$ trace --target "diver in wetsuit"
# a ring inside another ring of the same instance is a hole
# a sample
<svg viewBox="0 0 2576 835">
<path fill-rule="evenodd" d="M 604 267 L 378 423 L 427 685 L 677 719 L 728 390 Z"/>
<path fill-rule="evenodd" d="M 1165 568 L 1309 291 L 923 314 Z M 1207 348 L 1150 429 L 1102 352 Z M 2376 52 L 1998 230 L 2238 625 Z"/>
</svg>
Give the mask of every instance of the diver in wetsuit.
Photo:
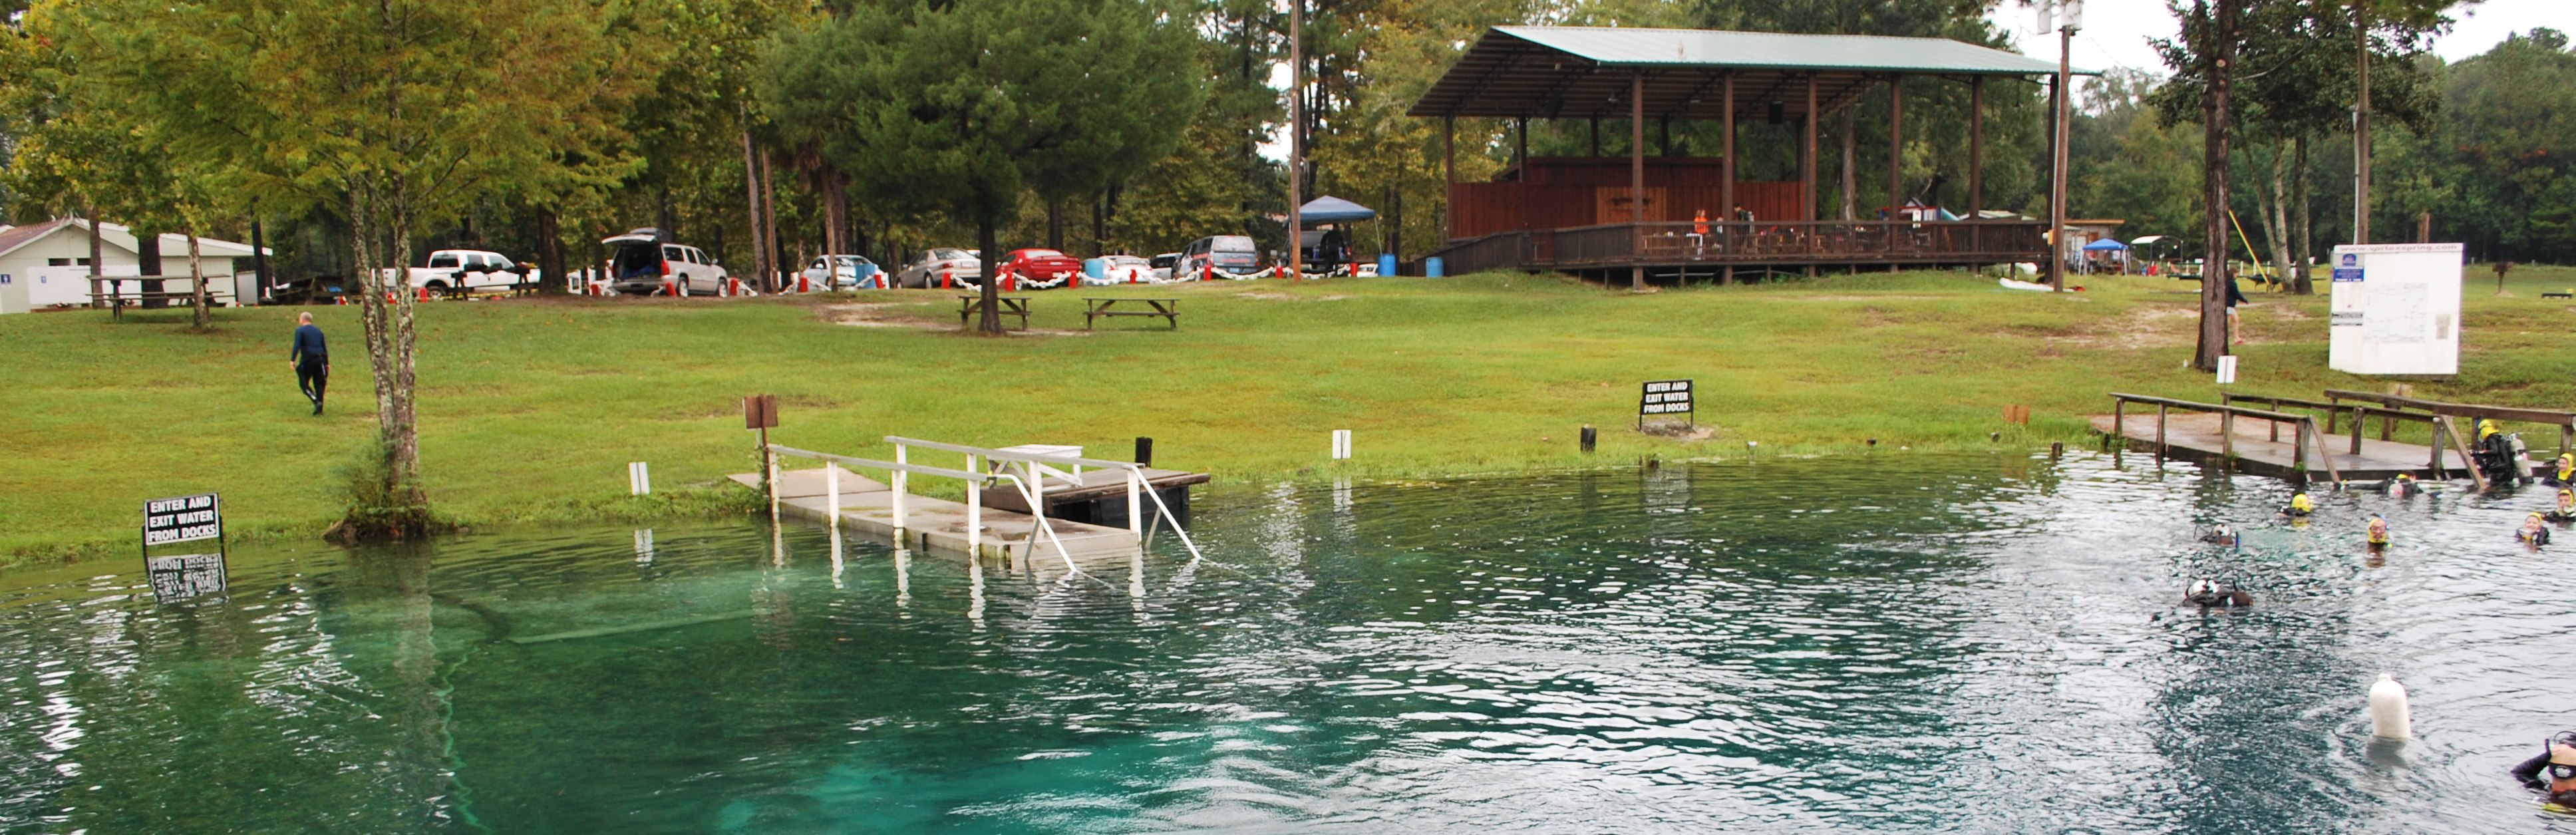
<svg viewBox="0 0 2576 835">
<path fill-rule="evenodd" d="M 2387 483 L 2386 488 L 2388 495 L 2394 498 L 2406 498 L 2423 493 L 2423 486 L 2414 479 L 2411 474 L 2402 473 Z"/>
<path fill-rule="evenodd" d="M 2294 519 L 2309 517 L 2314 511 L 2313 502 L 2303 491 L 2294 495 L 2289 505 L 2280 512 L 2282 516 Z"/>
<path fill-rule="evenodd" d="M 2542 753 L 2524 761 L 2511 769 L 2513 777 L 2527 788 L 2545 793 L 2547 801 L 2558 806 L 2576 807 L 2576 731 L 2556 734 L 2546 742 Z"/>
<path fill-rule="evenodd" d="M 2516 437 L 2502 433 L 2494 419 L 2483 419 L 2478 422 L 2477 439 L 2471 452 L 2472 463 L 2483 473 L 2488 484 L 2502 487 L 2518 484 L 2520 473 L 2515 462 L 2519 455 L 2516 449 Z"/>
<path fill-rule="evenodd" d="M 2253 602 L 2251 595 L 2241 590 L 2221 585 L 2206 579 L 2194 580 L 2187 588 L 2183 604 L 2205 608 L 2225 608 L 2250 606 Z"/>
<path fill-rule="evenodd" d="M 2557 505 L 2555 509 L 2542 515 L 2546 521 L 2563 524 L 2576 522 L 2576 489 L 2561 488 L 2557 494 Z"/>
<path fill-rule="evenodd" d="M 2540 479 L 2545 484 L 2563 487 L 2576 487 L 2576 453 L 2561 454 L 2554 467 Z"/>
<path fill-rule="evenodd" d="M 2536 512 L 2528 514 L 2523 524 L 2516 532 L 2516 539 L 2528 545 L 2537 546 L 2547 545 L 2551 537 L 2551 531 L 2544 523 L 2543 514 Z"/>
<path fill-rule="evenodd" d="M 2226 546 L 2235 546 L 2239 544 L 2238 534 L 2228 524 L 2220 523 L 2201 536 L 2201 541 L 2208 543 Z"/>
</svg>

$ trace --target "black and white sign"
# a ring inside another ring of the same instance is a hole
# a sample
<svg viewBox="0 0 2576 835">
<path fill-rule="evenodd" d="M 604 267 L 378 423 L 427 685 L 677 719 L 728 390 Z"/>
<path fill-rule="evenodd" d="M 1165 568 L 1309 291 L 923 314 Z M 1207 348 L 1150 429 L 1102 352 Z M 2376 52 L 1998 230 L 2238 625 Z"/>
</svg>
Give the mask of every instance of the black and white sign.
<svg viewBox="0 0 2576 835">
<path fill-rule="evenodd" d="M 218 494 L 209 493 L 196 495 L 150 500 L 144 503 L 144 543 L 146 547 L 210 539 L 220 539 L 223 535 Z"/>
<path fill-rule="evenodd" d="M 1652 416 L 1694 413 L 1692 380 L 1651 381 L 1644 383 L 1639 414 L 1641 418 Z"/>
<path fill-rule="evenodd" d="M 156 597 L 165 602 L 225 591 L 227 580 L 223 554 L 195 554 L 146 558 L 147 577 Z"/>
<path fill-rule="evenodd" d="M 209 493 L 150 500 L 144 503 L 143 547 L 148 581 L 159 601 L 170 602 L 226 590 L 227 574 L 222 545 L 223 525 L 218 494 Z M 149 552 L 155 546 L 210 540 L 216 540 L 218 552 L 156 556 Z"/>
</svg>

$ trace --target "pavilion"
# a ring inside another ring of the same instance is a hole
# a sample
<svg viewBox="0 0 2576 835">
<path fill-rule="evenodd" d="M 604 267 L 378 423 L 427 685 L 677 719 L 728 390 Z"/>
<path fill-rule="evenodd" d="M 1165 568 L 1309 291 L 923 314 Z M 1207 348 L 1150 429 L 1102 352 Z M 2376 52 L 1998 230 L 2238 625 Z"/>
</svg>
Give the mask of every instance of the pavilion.
<svg viewBox="0 0 2576 835">
<path fill-rule="evenodd" d="M 1510 26 L 1488 29 L 1407 113 L 1442 119 L 1448 199 L 1447 244 L 1435 251 L 1452 275 L 1487 269 L 1559 270 L 1607 278 L 1625 272 L 1641 287 L 1648 275 L 1732 279 L 1739 268 L 1765 274 L 1787 269 L 1970 265 L 2047 260 L 2046 221 L 1984 216 L 1984 92 L 1989 78 L 2025 79 L 2056 74 L 2055 63 L 1949 39 L 1632 28 Z M 1890 104 L 1889 195 L 1902 195 L 1903 95 L 1908 82 L 1963 83 L 1970 89 L 1968 204 L 1964 213 L 1902 207 L 1881 218 L 1827 221 L 1818 214 L 1817 121 L 1884 89 Z M 1513 162 L 1491 182 L 1458 183 L 1455 171 L 1455 119 L 1462 117 L 1510 118 L 1521 126 Z M 1795 182 L 1746 182 L 1737 178 L 1737 125 L 1750 119 L 1797 125 L 1801 138 Z M 1646 157 L 1645 125 L 1678 119 L 1720 121 L 1723 147 L 1714 158 Z M 1596 156 L 1529 158 L 1526 125 L 1532 119 L 1594 119 Z M 1627 159 L 1598 156 L 1598 119 L 1627 117 L 1631 139 Z"/>
</svg>

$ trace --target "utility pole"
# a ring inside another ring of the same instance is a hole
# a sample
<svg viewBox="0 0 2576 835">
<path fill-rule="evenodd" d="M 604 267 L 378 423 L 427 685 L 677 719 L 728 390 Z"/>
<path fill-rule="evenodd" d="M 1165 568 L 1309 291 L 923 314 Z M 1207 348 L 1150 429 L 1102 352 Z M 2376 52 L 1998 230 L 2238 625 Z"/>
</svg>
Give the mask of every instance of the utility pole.
<svg viewBox="0 0 2576 835">
<path fill-rule="evenodd" d="M 2354 0 L 2357 37 L 2357 60 L 2358 92 L 2355 125 L 2355 191 L 2354 244 L 2367 244 L 2371 242 L 2370 218 L 2371 162 L 2370 43 L 2367 13 L 2368 0 Z"/>
<path fill-rule="evenodd" d="M 2065 288 L 2065 255 L 2068 238 L 2066 231 L 2066 184 L 2069 162 L 2069 128 L 2071 124 L 2071 36 L 2081 26 L 2082 0 L 2057 0 L 2057 29 L 2060 39 L 2060 59 L 2055 81 L 2055 100 L 2050 208 L 2051 219 L 2049 241 L 2048 282 L 2055 291 L 2063 292 Z"/>
<path fill-rule="evenodd" d="M 1302 281 L 1302 202 L 1304 110 L 1302 82 L 1302 8 L 1304 0 L 1290 0 L 1289 21 L 1291 78 L 1289 88 L 1289 129 L 1290 133 L 1287 232 L 1289 278 L 1294 282 Z"/>
</svg>

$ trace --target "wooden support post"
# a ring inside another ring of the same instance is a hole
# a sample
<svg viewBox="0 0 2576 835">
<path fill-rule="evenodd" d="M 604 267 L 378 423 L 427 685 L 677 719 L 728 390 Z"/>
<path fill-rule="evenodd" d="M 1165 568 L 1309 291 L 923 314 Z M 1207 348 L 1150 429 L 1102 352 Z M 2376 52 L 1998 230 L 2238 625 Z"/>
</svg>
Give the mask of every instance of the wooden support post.
<svg viewBox="0 0 2576 835">
<path fill-rule="evenodd" d="M 1971 78 L 1971 100 L 1969 118 L 1970 149 L 1968 194 L 1969 220 L 1977 220 L 1982 209 L 1983 187 L 1984 138 L 1983 120 L 1984 108 L 1984 75 Z M 1971 249 L 1978 248 L 1972 237 Z M 1975 227 L 1971 227 L 1972 236 L 1976 234 Z"/>
<path fill-rule="evenodd" d="M 1632 223 L 1636 224 L 1636 232 L 1642 236 L 1646 219 L 1644 184 L 1644 163 L 1643 144 L 1644 132 L 1643 71 L 1631 73 L 1631 185 L 1630 194 Z M 1641 263 L 1632 266 L 1632 291 L 1643 292 L 1645 267 Z M 1642 256 L 1642 247 L 1633 247 L 1632 257 Z"/>
<path fill-rule="evenodd" d="M 2157 407 L 2156 446 L 2157 454 L 2160 459 L 2166 456 L 2167 450 L 2167 423 L 2169 410 L 2167 404 L 2159 403 Z"/>
<path fill-rule="evenodd" d="M 1734 226 L 1736 201 L 1735 188 L 1737 175 L 1735 101 L 1735 73 L 1731 69 L 1721 78 L 1722 116 L 1720 209 L 1723 213 L 1719 227 L 1721 252 L 1731 255 L 1741 251 L 1740 243 L 1751 231 L 1749 225 L 1740 230 Z M 1721 283 L 1733 283 L 1734 268 L 1731 262 L 1723 268 Z"/>
<path fill-rule="evenodd" d="M 2306 456 L 2309 425 L 2303 421 L 2295 426 L 2294 470 L 2304 473 L 2306 466 Z"/>
<path fill-rule="evenodd" d="M 779 461 L 777 453 L 764 442 L 763 450 L 766 479 L 769 486 L 768 496 L 771 521 L 774 529 L 780 522 L 780 505 L 777 489 L 777 483 L 779 476 Z"/>
<path fill-rule="evenodd" d="M 1816 176 L 1816 163 L 1818 92 L 1818 75 L 1811 71 L 1807 75 L 1805 110 L 1802 120 L 1802 149 L 1800 158 L 1801 208 L 1800 220 L 1817 221 Z M 1809 276 L 1813 277 L 1813 266 L 1809 265 Z"/>
<path fill-rule="evenodd" d="M 2116 436 L 2120 443 L 2121 447 L 2125 448 L 2126 441 L 2124 415 L 2125 400 L 2115 397 L 2114 406 L 2114 420 L 2111 435 Z"/>
<path fill-rule="evenodd" d="M 2446 442 L 2444 435 L 2441 416 L 2436 416 L 2429 421 L 2431 439 L 2429 443 L 2431 454 L 2428 467 L 2437 479 L 2446 478 L 2443 463 L 2443 448 Z"/>
<path fill-rule="evenodd" d="M 1528 117 L 1517 117 L 1515 123 L 1515 147 L 1513 161 L 1515 172 L 1515 180 L 1526 181 L 1525 169 L 1528 145 L 1527 139 Z"/>
<path fill-rule="evenodd" d="M 2356 456 L 2361 455 L 2363 440 L 2363 428 L 2366 421 L 2364 407 L 2356 405 L 2354 409 L 2354 416 L 2351 422 L 2351 436 L 2349 453 Z"/>
<path fill-rule="evenodd" d="M 1442 120 L 1442 140 L 1444 184 L 1442 220 L 1444 228 L 1443 233 L 1444 241 L 1455 239 L 1455 207 L 1448 204 L 1453 200 L 1454 187 L 1456 183 L 1454 151 L 1454 116 L 1444 116 Z"/>
<path fill-rule="evenodd" d="M 2453 444 L 2460 452 L 2463 457 L 2465 466 L 2478 490 L 2483 492 L 2489 489 L 2489 485 L 2473 456 L 2473 448 L 2458 428 L 2457 424 L 2446 416 L 2442 416 L 2440 425 L 2446 430 Z"/>
<path fill-rule="evenodd" d="M 2278 442 L 2278 424 L 2277 420 L 2267 420 L 2267 424 L 2269 428 L 2269 433 L 2268 440 L 2274 442 Z"/>
<path fill-rule="evenodd" d="M 2227 468 L 2232 469 L 2235 457 L 2233 449 L 2233 422 L 2235 415 L 2234 411 L 2221 411 L 2222 458 Z"/>
<path fill-rule="evenodd" d="M 1901 74 L 1895 74 L 1889 78 L 1890 126 L 1890 145 L 1888 166 L 1888 198 L 1889 214 L 1886 220 L 1896 220 L 1895 209 L 1903 204 L 1902 183 L 1902 156 L 1903 132 Z M 1891 227 L 1891 246 L 1893 240 Z"/>
<path fill-rule="evenodd" d="M 2384 413 L 2379 436 L 2379 440 L 2388 441 L 2392 440 L 2394 425 L 2397 419 L 2393 413 Z"/>
<path fill-rule="evenodd" d="M 1589 156 L 1598 158 L 1601 154 L 1600 120 L 1598 116 L 1594 116 L 1589 119 Z"/>
</svg>

